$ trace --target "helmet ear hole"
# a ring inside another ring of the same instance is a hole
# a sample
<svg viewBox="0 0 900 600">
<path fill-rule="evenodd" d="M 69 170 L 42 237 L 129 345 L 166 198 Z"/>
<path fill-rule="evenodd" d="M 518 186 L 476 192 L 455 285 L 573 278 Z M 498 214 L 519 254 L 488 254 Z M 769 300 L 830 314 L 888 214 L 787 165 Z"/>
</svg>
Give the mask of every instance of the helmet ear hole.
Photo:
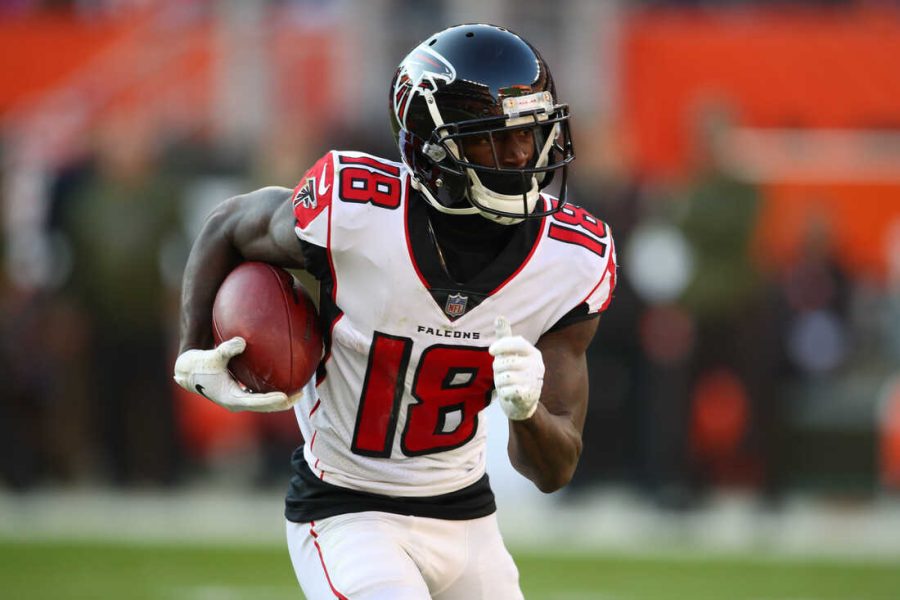
<svg viewBox="0 0 900 600">
<path fill-rule="evenodd" d="M 430 142 L 426 142 L 422 149 L 423 154 L 429 158 L 434 163 L 439 163 L 447 157 L 447 152 L 442 146 Z"/>
</svg>

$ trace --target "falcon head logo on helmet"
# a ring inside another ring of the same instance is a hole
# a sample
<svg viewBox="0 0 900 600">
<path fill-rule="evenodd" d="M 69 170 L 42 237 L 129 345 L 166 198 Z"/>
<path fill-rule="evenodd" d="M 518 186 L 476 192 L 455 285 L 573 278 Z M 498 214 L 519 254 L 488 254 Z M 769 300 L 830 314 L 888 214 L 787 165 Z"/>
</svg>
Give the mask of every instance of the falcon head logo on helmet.
<svg viewBox="0 0 900 600">
<path fill-rule="evenodd" d="M 394 109 L 397 119 L 400 123 L 405 124 L 408 110 L 412 97 L 424 89 L 434 92 L 438 89 L 438 80 L 448 84 L 453 82 L 456 77 L 455 69 L 444 57 L 427 47 L 420 47 L 406 57 L 399 67 L 394 96 Z"/>
</svg>

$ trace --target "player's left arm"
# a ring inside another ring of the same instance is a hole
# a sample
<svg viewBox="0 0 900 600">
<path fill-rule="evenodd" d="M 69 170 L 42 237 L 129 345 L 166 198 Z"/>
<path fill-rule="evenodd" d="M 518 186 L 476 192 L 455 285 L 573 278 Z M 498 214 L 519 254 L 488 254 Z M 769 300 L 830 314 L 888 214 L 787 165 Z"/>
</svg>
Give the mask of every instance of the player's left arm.
<svg viewBox="0 0 900 600">
<path fill-rule="evenodd" d="M 571 480 L 582 450 L 582 435 L 588 403 L 588 371 L 585 352 L 597 329 L 599 317 L 577 322 L 560 329 L 546 333 L 529 349 L 530 344 L 519 336 L 500 338 L 493 347 L 495 358 L 495 381 L 499 377 L 507 364 L 514 383 L 518 377 L 518 385 L 504 390 L 503 381 L 497 381 L 498 395 L 502 405 L 520 400 L 536 389 L 539 398 L 529 417 L 517 419 L 511 416 L 508 452 L 512 465 L 535 484 L 542 492 L 549 493 L 560 489 Z M 535 376 L 539 370 L 538 360 L 543 366 L 542 386 Z M 512 409 L 504 408 L 509 417 Z M 531 370 L 531 376 L 523 377 Z M 504 358 L 508 363 L 500 363 Z"/>
</svg>

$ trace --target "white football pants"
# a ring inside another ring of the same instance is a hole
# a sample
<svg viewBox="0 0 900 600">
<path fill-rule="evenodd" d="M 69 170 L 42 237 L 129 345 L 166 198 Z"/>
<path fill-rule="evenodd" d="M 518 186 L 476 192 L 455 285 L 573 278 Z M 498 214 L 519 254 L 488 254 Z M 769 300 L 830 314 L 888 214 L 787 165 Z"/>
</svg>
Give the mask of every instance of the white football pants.
<svg viewBox="0 0 900 600">
<path fill-rule="evenodd" d="M 523 598 L 518 582 L 518 571 L 502 540 L 494 513 L 479 519 L 456 521 L 398 515 L 380 512 L 362 512 L 341 515 L 303 524 L 287 522 L 287 539 L 293 567 L 307 600 L 479 600 L 514 600 Z"/>
</svg>

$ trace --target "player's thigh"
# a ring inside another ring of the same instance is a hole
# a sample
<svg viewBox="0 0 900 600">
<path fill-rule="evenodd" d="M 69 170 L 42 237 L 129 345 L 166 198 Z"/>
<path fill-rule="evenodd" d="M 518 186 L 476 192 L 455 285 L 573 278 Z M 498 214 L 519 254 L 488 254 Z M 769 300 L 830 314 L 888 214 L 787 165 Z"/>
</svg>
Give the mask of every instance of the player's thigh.
<svg viewBox="0 0 900 600">
<path fill-rule="evenodd" d="M 416 565 L 402 548 L 397 538 L 397 532 L 392 524 L 377 517 L 377 513 L 357 513 L 334 517 L 306 524 L 287 522 L 288 547 L 297 578 L 308 600 L 349 598 L 353 600 L 430 600 L 428 589 Z"/>
<path fill-rule="evenodd" d="M 467 521 L 466 558 L 462 571 L 449 586 L 432 595 L 434 600 L 476 600 L 480 599 L 519 600 L 523 598 L 519 583 L 519 572 L 502 539 L 495 515 Z"/>
</svg>

